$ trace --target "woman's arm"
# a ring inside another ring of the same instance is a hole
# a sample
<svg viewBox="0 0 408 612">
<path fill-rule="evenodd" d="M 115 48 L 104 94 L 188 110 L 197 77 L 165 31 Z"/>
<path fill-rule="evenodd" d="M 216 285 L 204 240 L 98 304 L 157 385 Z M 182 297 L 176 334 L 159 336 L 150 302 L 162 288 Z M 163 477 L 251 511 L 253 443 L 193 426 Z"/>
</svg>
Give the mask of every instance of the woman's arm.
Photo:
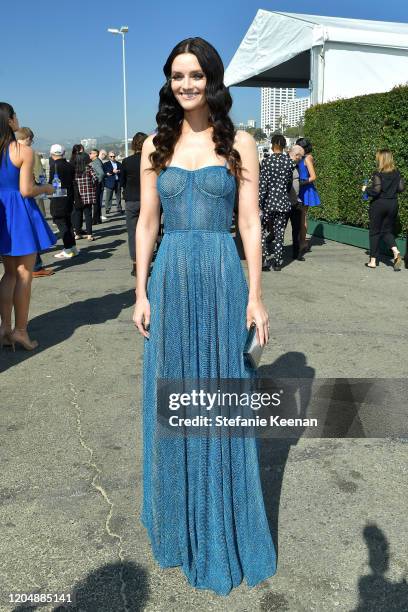
<svg viewBox="0 0 408 612">
<path fill-rule="evenodd" d="M 15 151 L 17 157 L 21 162 L 20 170 L 19 187 L 20 192 L 23 197 L 35 197 L 41 194 L 50 194 L 54 193 L 54 188 L 50 185 L 47 184 L 35 186 L 33 170 L 34 164 L 34 155 L 33 150 L 29 147 L 21 144 L 18 148 L 17 145 Z"/>
<path fill-rule="evenodd" d="M 249 291 L 247 313 L 247 328 L 254 320 L 257 325 L 260 343 L 265 344 L 269 338 L 269 330 L 268 315 L 261 299 L 261 275 L 262 261 L 261 238 L 261 227 L 259 213 L 258 193 L 259 183 L 259 165 L 256 144 L 254 138 L 246 132 L 238 130 L 236 134 L 234 146 L 240 154 L 242 162 L 242 169 L 243 179 L 239 185 L 238 218 L 238 225 L 248 266 L 249 286 Z"/>
<path fill-rule="evenodd" d="M 402 193 L 405 189 L 405 183 L 404 178 L 400 175 L 399 183 L 398 186 L 397 193 Z"/>
<path fill-rule="evenodd" d="M 375 173 L 374 173 L 371 179 L 371 183 L 367 186 L 365 190 L 367 194 L 371 197 L 375 198 L 379 196 L 381 192 L 381 179 L 379 175 Z"/>
<path fill-rule="evenodd" d="M 315 181 L 317 177 L 314 166 L 314 161 L 313 156 L 310 154 L 305 157 L 305 164 L 309 172 L 310 177 L 309 178 L 309 183 L 311 183 Z"/>
<path fill-rule="evenodd" d="M 145 140 L 142 150 L 140 170 L 141 191 L 140 200 L 140 213 L 136 229 L 136 303 L 133 319 L 140 332 L 146 339 L 150 336 L 146 330 L 150 323 L 150 307 L 147 297 L 147 283 L 152 256 L 159 229 L 160 219 L 160 200 L 157 188 L 157 173 L 151 169 L 151 164 L 148 157 L 155 149 L 152 135 Z"/>
<path fill-rule="evenodd" d="M 140 212 L 136 230 L 136 251 L 137 273 L 136 293 L 138 298 L 146 296 L 148 274 L 156 240 L 159 228 L 160 204 L 159 195 L 157 189 L 157 176 L 155 171 L 150 170 L 151 164 L 148 157 L 150 153 L 155 150 L 153 143 L 153 135 L 143 143 L 140 170 L 141 192 Z"/>
</svg>

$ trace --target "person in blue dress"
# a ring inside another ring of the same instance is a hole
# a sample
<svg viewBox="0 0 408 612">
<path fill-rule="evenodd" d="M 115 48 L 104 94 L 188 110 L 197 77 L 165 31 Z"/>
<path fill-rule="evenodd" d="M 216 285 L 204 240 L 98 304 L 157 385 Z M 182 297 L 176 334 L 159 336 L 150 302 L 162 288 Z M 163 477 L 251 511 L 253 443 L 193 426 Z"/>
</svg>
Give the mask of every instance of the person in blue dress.
<svg viewBox="0 0 408 612">
<path fill-rule="evenodd" d="M 308 208 L 318 206 L 321 204 L 319 195 L 314 183 L 317 177 L 314 165 L 314 159 L 312 153 L 312 144 L 307 138 L 301 138 L 296 141 L 296 144 L 302 147 L 305 151 L 305 155 L 298 165 L 300 188 L 299 193 L 299 197 L 303 204 L 302 217 L 300 233 L 300 254 L 302 255 L 309 250 L 309 245 L 306 238 L 307 230 L 307 216 Z"/>
<path fill-rule="evenodd" d="M 171 438 L 161 437 L 156 408 L 158 379 L 246 379 L 257 374 L 245 367 L 243 349 L 250 325 L 255 322 L 260 343 L 264 345 L 269 340 L 269 318 L 261 297 L 261 229 L 258 205 L 259 164 L 255 139 L 245 131 L 236 131 L 228 114 L 233 100 L 223 83 L 224 69 L 219 53 L 203 38 L 189 38 L 176 45 L 164 65 L 165 83 L 160 91 L 157 132 L 144 141 L 141 159 L 141 208 L 136 233 L 136 300 L 133 321 L 144 338 L 143 389 L 143 496 L 141 520 L 147 531 L 155 558 L 161 567 L 181 566 L 190 584 L 199 589 L 210 589 L 220 595 L 226 595 L 245 578 L 248 586 L 256 585 L 276 573 L 276 554 L 265 510 L 260 478 L 258 438 L 246 436 L 190 436 Z M 238 193 L 238 223 L 248 266 L 248 286 L 230 228 L 237 189 Z M 164 235 L 149 279 L 150 264 L 160 224 L 160 204 L 164 215 Z"/>
<path fill-rule="evenodd" d="M 32 274 L 37 253 L 46 250 L 56 243 L 56 239 L 33 198 L 41 194 L 51 195 L 55 189 L 50 185 L 35 185 L 33 172 L 34 156 L 31 147 L 17 144 L 14 132 L 19 129 L 18 119 L 12 106 L 5 102 L 0 102 L 0 252 L 4 267 L 4 274 L 0 282 L 0 345 L 10 345 L 14 348 L 17 343 L 30 351 L 38 346 L 38 342 L 30 339 L 27 329 L 31 290 Z M 13 308 L 15 321 L 14 330 L 12 326 L 12 316 Z"/>
</svg>

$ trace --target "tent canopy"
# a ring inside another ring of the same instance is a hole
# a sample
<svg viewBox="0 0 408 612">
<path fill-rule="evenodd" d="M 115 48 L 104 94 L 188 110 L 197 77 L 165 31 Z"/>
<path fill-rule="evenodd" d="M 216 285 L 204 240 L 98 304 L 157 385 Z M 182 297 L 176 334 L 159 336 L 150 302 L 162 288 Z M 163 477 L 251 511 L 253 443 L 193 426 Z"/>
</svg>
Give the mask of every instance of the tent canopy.
<svg viewBox="0 0 408 612">
<path fill-rule="evenodd" d="M 340 62 L 343 66 L 344 77 L 352 70 L 370 71 L 370 84 L 363 78 L 363 86 L 369 90 L 357 93 L 371 93 L 371 91 L 385 91 L 394 85 L 406 81 L 408 72 L 408 24 L 392 22 L 373 21 L 265 11 L 260 9 L 225 72 L 225 86 L 280 87 L 308 87 L 311 80 L 312 87 L 324 79 L 326 70 L 324 63 L 326 51 L 331 69 L 338 72 Z M 375 80 L 381 81 L 379 71 L 372 75 L 372 64 L 377 61 L 388 76 L 382 86 L 379 81 L 376 88 Z M 350 54 L 344 55 L 345 51 L 354 51 L 352 62 L 345 71 L 344 63 L 351 60 Z M 342 85 L 338 90 L 344 92 Z M 352 91 L 352 95 L 358 95 Z"/>
</svg>

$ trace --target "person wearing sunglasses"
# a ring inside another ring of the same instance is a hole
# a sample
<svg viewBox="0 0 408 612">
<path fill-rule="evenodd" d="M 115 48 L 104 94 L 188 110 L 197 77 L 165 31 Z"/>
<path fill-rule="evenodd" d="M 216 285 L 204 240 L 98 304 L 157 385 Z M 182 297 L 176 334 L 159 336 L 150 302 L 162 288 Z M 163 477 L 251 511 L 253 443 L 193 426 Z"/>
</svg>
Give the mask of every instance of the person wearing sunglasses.
<svg viewBox="0 0 408 612">
<path fill-rule="evenodd" d="M 120 162 L 116 161 L 116 155 L 114 151 L 110 151 L 108 155 L 110 161 L 104 162 L 105 178 L 105 187 L 104 191 L 105 209 L 105 214 L 108 214 L 111 210 L 113 194 L 115 194 L 116 200 L 117 212 L 121 214 L 123 213 L 121 202 L 121 184 L 120 177 L 122 166 Z"/>
</svg>

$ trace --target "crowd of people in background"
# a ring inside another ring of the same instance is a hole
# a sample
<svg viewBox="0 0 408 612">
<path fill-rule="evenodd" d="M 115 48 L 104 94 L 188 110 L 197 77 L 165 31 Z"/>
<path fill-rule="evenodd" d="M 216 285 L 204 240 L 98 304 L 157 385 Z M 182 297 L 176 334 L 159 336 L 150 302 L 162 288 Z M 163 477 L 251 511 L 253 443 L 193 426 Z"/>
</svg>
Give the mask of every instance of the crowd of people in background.
<svg viewBox="0 0 408 612">
<path fill-rule="evenodd" d="M 280 134 L 274 134 L 271 139 L 272 153 L 264 156 L 260 170 L 259 195 L 259 203 L 261 214 L 263 266 L 263 271 L 281 271 L 283 262 L 283 244 L 285 230 L 290 219 L 292 230 L 292 257 L 300 261 L 305 261 L 304 254 L 311 249 L 306 238 L 307 228 L 307 211 L 310 206 L 318 206 L 321 202 L 314 183 L 316 177 L 311 143 L 305 138 L 298 139 L 295 145 L 286 153 L 287 142 L 284 136 Z"/>
<path fill-rule="evenodd" d="M 32 148 L 34 133 L 29 127 L 20 127 L 14 110 L 9 104 L 0 102 L 0 253 L 5 271 L 0 283 L 0 344 L 20 344 L 30 351 L 38 345 L 28 337 L 27 326 L 32 277 L 48 277 L 55 272 L 44 267 L 40 254 L 55 244 L 57 239 L 47 223 L 44 197 L 50 197 L 50 214 L 63 248 L 53 256 L 58 259 L 70 259 L 80 254 L 76 243 L 82 239 L 93 242 L 95 226 L 106 221 L 111 213 L 114 195 L 117 215 L 125 213 L 132 275 L 136 274 L 135 232 L 140 210 L 140 163 L 142 147 L 147 135 L 141 132 L 135 134 L 131 146 L 133 152 L 121 162 L 117 159 L 115 151 L 92 149 L 88 154 L 80 144 L 74 146 L 68 161 L 63 145 L 53 144 L 50 149 L 48 177 L 39 155 Z M 308 208 L 321 205 L 315 182 L 317 177 L 312 152 L 312 144 L 305 138 L 301 138 L 287 151 L 287 142 L 282 134 L 274 134 L 271 140 L 272 152 L 264 155 L 260 167 L 259 200 L 262 235 L 262 270 L 282 271 L 284 231 L 290 220 L 292 231 L 292 258 L 303 262 L 310 247 L 306 237 Z M 363 187 L 371 199 L 369 210 L 370 259 L 366 266 L 377 268 L 381 237 L 392 251 L 394 271 L 401 270 L 401 256 L 396 244 L 394 230 L 398 209 L 397 195 L 405 189 L 403 178 L 395 166 L 391 151 L 384 149 L 377 152 L 377 169 L 368 185 Z M 53 186 L 56 176 L 66 194 L 59 196 Z M 15 312 L 15 327 L 12 331 L 12 308 Z M 122 192 L 125 203 L 124 212 L 122 205 Z"/>
<path fill-rule="evenodd" d="M 57 259 L 70 259 L 78 255 L 77 241 L 83 239 L 92 242 L 94 238 L 94 226 L 106 221 L 110 213 L 114 194 L 118 216 L 125 214 L 129 240 L 129 252 L 132 264 L 131 275 L 135 276 L 135 230 L 140 208 L 140 158 L 142 146 L 147 135 L 138 131 L 132 141 L 133 153 L 123 161 L 123 166 L 116 158 L 115 152 L 94 149 L 88 154 L 81 145 L 74 145 L 69 160 L 61 144 L 52 144 L 47 169 L 37 152 L 32 149 L 34 134 L 29 127 L 20 127 L 16 113 L 10 104 L 0 101 L 0 255 L 4 268 L 4 273 L 0 282 L 0 347 L 19 344 L 27 350 L 33 350 L 38 346 L 38 342 L 30 338 L 27 330 L 32 278 L 51 276 L 55 271 L 44 267 L 41 254 L 57 243 L 57 237 L 46 220 L 46 210 L 44 198 L 49 198 L 49 211 L 63 248 L 53 256 Z M 122 207 L 122 191 L 125 199 L 125 211 Z"/>
<path fill-rule="evenodd" d="M 139 131 L 134 137 L 131 146 L 133 153 L 121 162 L 117 159 L 115 151 L 92 149 L 87 154 L 82 144 L 74 144 L 68 160 L 63 145 L 55 144 L 51 146 L 48 164 L 44 163 L 37 152 L 33 149 L 34 161 L 34 183 L 40 185 L 44 177 L 51 186 L 57 176 L 66 195 L 50 198 L 50 213 L 53 224 L 57 229 L 64 248 L 53 256 L 58 259 L 69 259 L 78 255 L 77 241 L 83 239 L 94 241 L 94 227 L 107 220 L 112 211 L 113 197 L 115 197 L 116 212 L 119 216 L 125 214 L 128 233 L 129 252 L 132 263 L 131 274 L 135 276 L 135 229 L 140 210 L 140 156 L 143 143 L 147 135 Z M 32 147 L 34 132 L 29 127 L 20 127 L 15 134 L 18 144 Z M 40 253 L 37 253 L 33 277 L 51 276 L 53 271 L 44 267 Z M 36 202 L 45 218 L 46 214 L 43 194 L 36 198 Z M 122 205 L 122 198 L 125 202 L 125 211 Z"/>
<path fill-rule="evenodd" d="M 262 234 L 263 271 L 281 271 L 283 262 L 283 243 L 285 230 L 290 219 L 292 230 L 292 258 L 305 262 L 305 254 L 310 251 L 310 243 L 307 239 L 307 215 L 309 208 L 319 206 L 321 202 L 315 183 L 317 178 L 312 150 L 312 144 L 307 138 L 299 138 L 294 146 L 286 152 L 287 142 L 282 134 L 274 134 L 271 140 L 272 153 L 265 150 L 260 169 L 259 200 Z M 377 168 L 368 184 L 361 186 L 371 200 L 369 204 L 369 230 L 370 252 L 369 262 L 365 264 L 368 268 L 377 268 L 379 259 L 381 238 L 393 254 L 393 269 L 400 272 L 402 262 L 395 238 L 395 228 L 398 212 L 398 194 L 403 192 L 405 188 L 404 179 L 396 168 L 392 152 L 388 149 L 379 149 L 376 155 Z M 408 262 L 406 254 L 406 266 Z"/>
</svg>

